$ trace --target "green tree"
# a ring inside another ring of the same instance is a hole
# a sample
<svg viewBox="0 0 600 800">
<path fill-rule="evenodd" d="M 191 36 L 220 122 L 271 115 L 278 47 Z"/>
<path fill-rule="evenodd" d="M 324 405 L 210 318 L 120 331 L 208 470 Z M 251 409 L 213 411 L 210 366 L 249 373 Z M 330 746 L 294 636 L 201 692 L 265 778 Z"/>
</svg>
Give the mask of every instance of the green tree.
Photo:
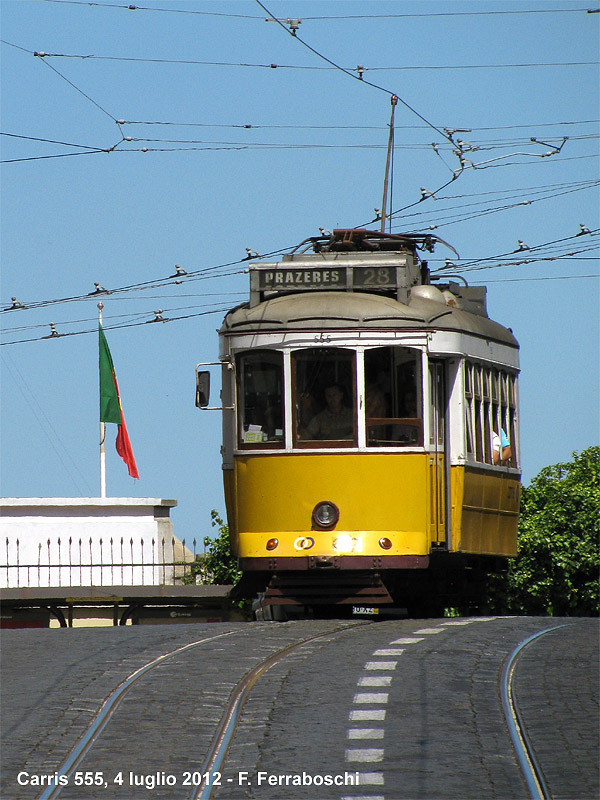
<svg viewBox="0 0 600 800">
<path fill-rule="evenodd" d="M 522 489 L 517 558 L 512 561 L 507 574 L 500 578 L 495 577 L 491 586 L 492 607 L 496 612 L 559 616 L 596 616 L 600 611 L 599 600 L 600 464 L 600 447 L 594 446 L 580 453 L 573 453 L 573 461 L 546 467 L 534 478 L 529 486 Z"/>
<path fill-rule="evenodd" d="M 219 534 L 215 539 L 208 536 L 204 537 L 204 544 L 207 549 L 205 558 L 203 560 L 203 572 L 205 581 L 212 584 L 237 584 L 242 576 L 242 572 L 238 569 L 236 557 L 231 552 L 228 526 L 221 518 L 216 510 L 211 510 L 211 525 L 218 528 Z"/>
</svg>

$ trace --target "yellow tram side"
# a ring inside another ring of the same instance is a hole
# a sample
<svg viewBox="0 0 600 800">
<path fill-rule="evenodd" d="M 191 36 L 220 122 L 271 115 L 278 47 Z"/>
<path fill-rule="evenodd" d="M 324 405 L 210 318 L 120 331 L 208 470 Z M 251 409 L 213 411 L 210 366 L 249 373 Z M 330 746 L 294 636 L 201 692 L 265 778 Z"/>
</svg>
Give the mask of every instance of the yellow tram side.
<svg viewBox="0 0 600 800">
<path fill-rule="evenodd" d="M 383 252 L 336 252 L 284 257 L 283 263 L 259 265 L 253 273 L 250 302 L 229 312 L 220 331 L 224 412 L 223 468 L 226 504 L 232 546 L 249 585 L 266 590 L 266 602 L 304 605 L 411 604 L 411 598 L 428 607 L 474 597 L 481 588 L 479 577 L 515 555 L 520 485 L 518 446 L 518 344 L 509 330 L 487 318 L 483 291 L 451 284 L 445 291 L 423 283 L 412 244 L 390 238 L 389 249 Z M 303 417 L 311 391 L 325 406 L 323 387 L 328 381 L 344 395 L 350 430 L 323 437 Z M 384 283 L 364 286 L 369 275 Z"/>
</svg>

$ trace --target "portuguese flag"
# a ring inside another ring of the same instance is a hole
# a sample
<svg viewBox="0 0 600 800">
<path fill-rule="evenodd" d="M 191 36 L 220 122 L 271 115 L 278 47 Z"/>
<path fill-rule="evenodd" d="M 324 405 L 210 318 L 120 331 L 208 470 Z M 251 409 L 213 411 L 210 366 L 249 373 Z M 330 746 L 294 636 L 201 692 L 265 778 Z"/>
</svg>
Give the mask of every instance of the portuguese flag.
<svg viewBox="0 0 600 800">
<path fill-rule="evenodd" d="M 100 421 L 118 424 L 118 431 L 116 441 L 116 450 L 127 466 L 131 477 L 139 479 L 139 476 L 132 449 L 126 427 L 122 409 L 118 386 L 111 354 L 101 325 L 99 323 L 99 364 L 100 386 Z"/>
</svg>

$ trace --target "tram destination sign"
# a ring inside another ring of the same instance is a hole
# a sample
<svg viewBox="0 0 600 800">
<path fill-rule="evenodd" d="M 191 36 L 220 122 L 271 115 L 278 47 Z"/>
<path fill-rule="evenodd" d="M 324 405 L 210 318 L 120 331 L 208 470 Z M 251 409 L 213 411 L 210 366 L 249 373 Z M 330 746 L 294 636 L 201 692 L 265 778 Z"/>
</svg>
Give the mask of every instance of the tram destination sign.
<svg viewBox="0 0 600 800">
<path fill-rule="evenodd" d="M 327 290 L 351 290 L 355 288 L 372 289 L 372 290 L 393 288 L 397 286 L 397 267 L 387 266 L 345 267 L 325 266 L 321 268 L 295 268 L 285 267 L 273 269 L 259 269 L 258 274 L 258 289 L 262 292 L 277 292 Z"/>
</svg>

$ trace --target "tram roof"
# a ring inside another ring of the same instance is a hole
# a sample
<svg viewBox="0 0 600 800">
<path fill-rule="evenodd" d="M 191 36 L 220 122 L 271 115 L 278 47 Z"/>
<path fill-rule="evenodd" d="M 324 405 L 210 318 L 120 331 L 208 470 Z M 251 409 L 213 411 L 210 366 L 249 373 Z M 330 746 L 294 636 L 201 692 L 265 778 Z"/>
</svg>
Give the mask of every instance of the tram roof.
<svg viewBox="0 0 600 800">
<path fill-rule="evenodd" d="M 511 330 L 490 319 L 481 309 L 433 286 L 418 286 L 413 288 L 406 304 L 390 297 L 362 292 L 325 291 L 276 296 L 251 307 L 247 302 L 233 309 L 226 315 L 220 331 L 223 335 L 241 333 L 293 330 L 361 329 L 448 330 L 488 338 L 518 348 L 518 343 Z"/>
</svg>

